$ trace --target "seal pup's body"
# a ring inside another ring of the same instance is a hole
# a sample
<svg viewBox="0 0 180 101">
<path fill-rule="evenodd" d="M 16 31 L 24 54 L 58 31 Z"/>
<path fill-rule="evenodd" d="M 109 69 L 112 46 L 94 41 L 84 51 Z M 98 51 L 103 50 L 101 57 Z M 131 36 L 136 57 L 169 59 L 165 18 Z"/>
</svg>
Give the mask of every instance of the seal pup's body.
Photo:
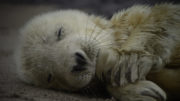
<svg viewBox="0 0 180 101">
<path fill-rule="evenodd" d="M 120 100 L 127 101 L 164 101 L 166 98 L 166 94 L 162 89 L 152 82 L 146 80 L 146 75 L 151 72 L 161 73 L 157 71 L 162 69 L 172 59 L 170 59 L 179 41 L 179 31 L 178 26 L 180 25 L 179 21 L 179 7 L 169 4 L 165 4 L 161 5 L 158 5 L 154 7 L 142 6 L 135 6 L 124 11 L 121 11 L 113 15 L 112 19 L 109 21 L 101 17 L 93 16 L 89 16 L 88 14 L 75 10 L 59 11 L 38 16 L 26 24 L 26 26 L 22 28 L 22 43 L 19 49 L 18 59 L 18 72 L 22 80 L 35 85 L 71 91 L 75 91 L 85 87 L 89 84 L 94 77 L 96 77 L 104 83 L 111 95 Z M 153 80 L 154 76 L 150 74 Z M 168 42 L 168 44 L 164 43 Z"/>
</svg>

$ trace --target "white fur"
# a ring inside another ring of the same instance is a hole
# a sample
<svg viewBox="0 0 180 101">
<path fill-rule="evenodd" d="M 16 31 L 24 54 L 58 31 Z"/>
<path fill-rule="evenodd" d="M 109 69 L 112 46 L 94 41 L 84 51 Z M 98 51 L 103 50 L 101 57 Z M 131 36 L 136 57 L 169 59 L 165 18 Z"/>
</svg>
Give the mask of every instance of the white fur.
<svg viewBox="0 0 180 101">
<path fill-rule="evenodd" d="M 149 81 L 146 81 L 147 74 L 151 71 L 157 71 L 163 68 L 170 60 L 170 58 L 176 46 L 179 42 L 180 32 L 179 25 L 180 27 L 180 8 L 177 6 L 169 4 L 161 4 L 153 7 L 138 5 L 114 14 L 112 18 L 108 21 L 102 17 L 91 15 L 91 16 L 83 12 L 74 10 L 68 10 L 52 12 L 37 16 L 26 24 L 21 30 L 22 38 L 21 45 L 18 52 L 18 72 L 23 81 L 40 86 L 56 88 L 57 89 L 63 89 L 71 91 L 78 90 L 87 86 L 96 75 L 98 79 L 105 83 L 110 93 L 117 99 L 125 101 L 130 101 L 138 95 L 137 101 L 141 100 L 144 101 L 163 101 L 166 99 L 166 95 L 162 89 L 155 84 Z M 73 66 L 77 64 L 75 60 L 76 58 L 74 54 L 77 52 L 81 53 L 86 58 L 87 64 L 86 66 L 87 70 L 80 72 L 72 73 Z M 57 34 L 61 27 L 62 29 L 62 34 L 59 42 L 57 39 Z"/>
<path fill-rule="evenodd" d="M 101 40 L 97 40 L 94 36 L 104 37 L 102 36 L 96 35 L 102 33 L 107 35 L 107 31 L 100 28 L 93 22 L 92 18 L 88 16 L 88 14 L 79 11 L 73 10 L 67 10 L 61 11 L 51 12 L 46 14 L 40 15 L 36 17 L 30 21 L 22 28 L 21 32 L 22 38 L 21 45 L 19 49 L 19 54 L 17 55 L 18 59 L 18 72 L 22 80 L 26 81 L 25 82 L 37 85 L 59 89 L 74 90 L 81 88 L 87 85 L 95 75 L 95 65 L 96 59 L 95 55 L 97 54 L 98 50 L 98 46 Z M 74 52 L 78 52 L 84 55 L 87 60 L 88 64 L 86 66 L 87 70 L 81 73 L 71 73 L 72 67 L 76 65 Z M 62 33 L 61 37 L 59 41 L 57 41 L 58 32 L 62 27 Z M 49 83 L 47 82 L 48 76 L 52 76 L 52 81 Z M 106 39 L 111 39 L 111 37 L 107 37 Z"/>
</svg>

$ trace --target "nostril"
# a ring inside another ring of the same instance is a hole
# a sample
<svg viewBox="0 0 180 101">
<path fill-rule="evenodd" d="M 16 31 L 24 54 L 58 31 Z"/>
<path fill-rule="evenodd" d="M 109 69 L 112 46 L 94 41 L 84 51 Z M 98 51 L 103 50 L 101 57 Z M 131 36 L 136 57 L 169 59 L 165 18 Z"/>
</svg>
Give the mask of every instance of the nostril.
<svg viewBox="0 0 180 101">
<path fill-rule="evenodd" d="M 82 54 L 77 52 L 76 54 L 75 52 L 76 60 L 77 64 L 81 66 L 83 66 L 87 64 L 87 62 L 85 58 Z"/>
<path fill-rule="evenodd" d="M 79 58 L 83 60 L 85 60 L 84 56 L 80 53 L 76 52 L 75 55 Z"/>
<path fill-rule="evenodd" d="M 85 58 L 81 53 L 77 52 L 75 54 L 75 59 L 77 64 L 73 67 L 72 72 L 78 72 L 86 70 L 86 66 L 84 66 L 88 63 L 87 62 Z"/>
</svg>

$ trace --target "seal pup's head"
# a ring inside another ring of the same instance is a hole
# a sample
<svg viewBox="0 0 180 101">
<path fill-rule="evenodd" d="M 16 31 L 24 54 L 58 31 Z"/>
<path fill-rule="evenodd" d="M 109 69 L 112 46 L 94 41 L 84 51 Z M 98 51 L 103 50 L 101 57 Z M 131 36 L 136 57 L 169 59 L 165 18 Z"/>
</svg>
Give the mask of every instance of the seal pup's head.
<svg viewBox="0 0 180 101">
<path fill-rule="evenodd" d="M 71 91 L 77 90 L 84 87 L 90 83 L 92 79 L 95 75 L 96 66 L 96 62 L 97 56 L 101 46 L 109 44 L 113 38 L 109 35 L 113 32 L 107 29 L 103 29 L 100 23 L 106 23 L 100 21 L 94 16 L 90 16 L 85 13 L 79 11 L 73 10 L 67 10 L 63 11 L 50 12 L 46 14 L 40 15 L 36 17 L 30 21 L 22 28 L 21 32 L 22 36 L 22 40 L 20 49 L 18 57 L 18 62 L 19 66 L 18 71 L 21 78 L 22 79 L 27 82 L 33 84 L 46 87 L 50 87 L 58 89 L 62 89 L 66 90 Z"/>
</svg>

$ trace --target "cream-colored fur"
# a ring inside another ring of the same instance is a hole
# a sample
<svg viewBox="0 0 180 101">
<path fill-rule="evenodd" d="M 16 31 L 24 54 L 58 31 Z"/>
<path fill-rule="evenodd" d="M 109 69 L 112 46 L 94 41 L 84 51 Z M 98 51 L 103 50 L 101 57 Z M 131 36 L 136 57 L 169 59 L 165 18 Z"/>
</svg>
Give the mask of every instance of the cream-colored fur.
<svg viewBox="0 0 180 101">
<path fill-rule="evenodd" d="M 127 93 L 131 91 L 125 91 L 123 87 L 118 89 L 118 85 L 129 87 L 125 84 L 132 82 L 135 82 L 146 79 L 146 75 L 150 72 L 151 80 L 156 81 L 160 86 L 164 85 L 163 89 L 164 88 L 175 89 L 176 92 L 180 91 L 179 75 L 180 71 L 173 71 L 174 73 L 172 75 L 172 70 L 160 70 L 168 64 L 173 63 L 173 54 L 179 52 L 176 47 L 179 47 L 180 33 L 180 5 L 164 4 L 160 4 L 153 7 L 146 6 L 144 5 L 140 5 L 134 6 L 126 10 L 115 13 L 111 19 L 108 27 L 113 28 L 115 32 L 114 33 L 117 46 L 114 50 L 118 53 L 113 57 L 117 56 L 119 57 L 114 60 L 118 60 L 113 67 L 108 68 L 103 70 L 104 75 L 106 75 L 105 79 L 108 79 L 113 86 L 111 92 L 120 92 Z M 129 96 L 126 98 L 115 94 L 112 94 L 123 101 L 129 100 Z M 165 81 L 164 76 L 168 76 L 170 80 Z M 167 82 L 172 80 L 171 84 L 166 83 L 165 85 L 161 82 Z M 134 84 L 134 88 L 139 88 L 138 84 Z M 103 67 L 102 65 L 98 67 Z M 158 80 L 155 78 L 158 77 Z M 178 65 L 178 63 L 175 64 Z M 172 77 L 177 77 L 175 78 Z M 114 88 L 115 85 L 115 90 Z M 153 100 L 148 100 L 151 101 Z M 165 95 L 164 96 L 165 99 Z"/>
<path fill-rule="evenodd" d="M 39 15 L 29 22 L 22 28 L 21 33 L 22 38 L 21 45 L 19 49 L 19 54 L 17 55 L 18 65 L 18 73 L 22 79 L 26 82 L 41 86 L 65 89 L 66 90 L 76 90 L 83 87 L 88 84 L 95 74 L 96 55 L 98 51 L 96 44 L 97 44 L 92 35 L 92 33 L 107 33 L 107 31 L 97 27 L 90 17 L 86 14 L 82 12 L 74 10 L 67 10 L 65 11 L 61 11 L 51 12 L 43 15 Z M 81 54 L 86 58 L 87 65 L 86 66 L 87 70 L 80 72 L 72 72 L 73 66 L 77 65 L 75 58 L 75 53 L 77 52 Z M 58 33 L 61 29 L 61 35 L 58 39 Z M 112 40 L 110 35 L 108 39 Z M 96 27 L 96 30 L 93 29 Z"/>
<path fill-rule="evenodd" d="M 179 82 L 179 76 L 176 74 L 180 73 L 179 71 L 174 71 L 173 75 L 171 70 L 163 70 L 159 72 L 158 71 L 165 67 L 167 64 L 171 64 L 174 60 L 172 59 L 174 54 L 178 53 L 177 48 L 175 48 L 179 46 L 180 32 L 179 25 L 180 27 L 180 5 L 165 4 L 157 5 L 152 7 L 141 5 L 134 6 L 126 10 L 119 12 L 114 15 L 110 21 L 111 23 L 110 27 L 114 29 L 116 38 L 119 48 L 116 49 L 120 56 L 119 58 L 118 65 L 120 73 L 118 71 L 115 66 L 116 74 L 121 75 L 117 78 L 120 80 L 110 80 L 116 84 L 123 84 L 127 82 L 133 82 L 137 80 L 142 80 L 151 70 L 151 80 L 158 82 L 155 77 L 159 74 L 158 78 L 161 83 L 163 78 L 163 82 L 168 82 L 168 79 L 165 81 L 164 76 L 168 76 L 172 80 L 171 84 L 165 83 L 167 84 L 157 83 L 161 86 L 164 85 L 163 88 L 176 89 L 176 93 L 179 89 L 180 92 L 180 85 L 178 88 Z M 160 75 L 163 73 L 169 75 Z M 177 77 L 175 81 L 173 77 Z M 178 65 L 178 63 L 175 64 Z"/>
<path fill-rule="evenodd" d="M 57 89 L 62 89 L 70 91 L 76 91 L 89 85 L 92 81 L 92 79 L 96 77 L 100 80 L 107 86 L 107 90 L 117 99 L 124 101 L 163 101 L 166 99 L 166 95 L 164 91 L 154 83 L 146 80 L 146 77 L 149 72 L 160 73 L 159 71 L 163 69 L 166 64 L 170 63 L 172 55 L 176 49 L 176 47 L 179 43 L 180 35 L 180 28 L 179 30 L 180 22 L 180 8 L 178 5 L 166 4 L 163 4 L 152 7 L 141 5 L 134 6 L 128 9 L 116 13 L 109 21 L 101 17 L 86 14 L 86 13 L 74 10 L 70 10 L 58 11 L 37 16 L 26 24 L 21 30 L 22 38 L 21 44 L 17 55 L 18 73 L 21 79 L 28 83 L 40 86 L 49 87 Z"/>
</svg>

